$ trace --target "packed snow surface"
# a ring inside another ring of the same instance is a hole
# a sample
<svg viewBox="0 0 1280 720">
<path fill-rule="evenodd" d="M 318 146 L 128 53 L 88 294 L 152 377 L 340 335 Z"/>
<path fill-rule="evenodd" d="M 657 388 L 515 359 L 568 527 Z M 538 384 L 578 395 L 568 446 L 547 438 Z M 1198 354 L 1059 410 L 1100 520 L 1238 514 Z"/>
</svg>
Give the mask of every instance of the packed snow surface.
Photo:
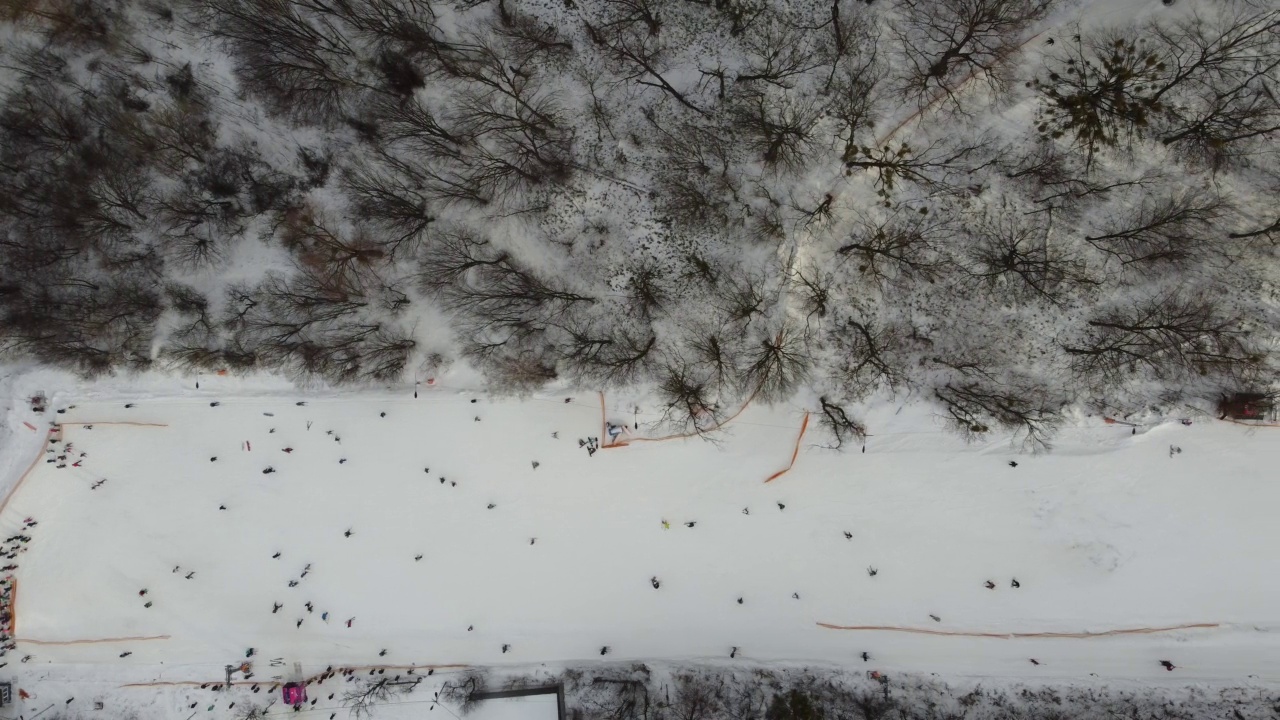
<svg viewBox="0 0 1280 720">
<path fill-rule="evenodd" d="M 795 407 L 751 407 L 710 440 L 693 438 L 590 451 L 580 443 L 603 434 L 602 418 L 629 426 L 623 440 L 646 434 L 646 412 L 590 394 L 508 401 L 436 388 L 420 394 L 62 400 L 66 413 L 27 417 L 43 431 L 51 418 L 63 424 L 62 438 L 35 465 L 0 516 L 6 534 L 32 537 L 18 557 L 17 653 L 39 665 L 108 664 L 146 680 L 217 680 L 252 647 L 260 675 L 270 659 L 314 673 L 329 665 L 514 664 L 601 659 L 706 659 L 820 662 L 955 676 L 1140 678 L 1274 681 L 1280 677 L 1280 572 L 1276 430 L 1202 420 L 1133 428 L 1079 416 L 1048 454 L 1020 455 L 1005 437 L 969 445 L 941 430 L 925 408 L 887 406 L 869 416 L 867 445 L 832 452 L 816 429 L 804 436 L 795 469 L 766 484 L 790 460 L 804 411 Z M 828 628 L 819 623 L 965 633 L 1087 633 L 1204 624 L 1212 627 L 1086 638 L 989 637 Z"/>
</svg>

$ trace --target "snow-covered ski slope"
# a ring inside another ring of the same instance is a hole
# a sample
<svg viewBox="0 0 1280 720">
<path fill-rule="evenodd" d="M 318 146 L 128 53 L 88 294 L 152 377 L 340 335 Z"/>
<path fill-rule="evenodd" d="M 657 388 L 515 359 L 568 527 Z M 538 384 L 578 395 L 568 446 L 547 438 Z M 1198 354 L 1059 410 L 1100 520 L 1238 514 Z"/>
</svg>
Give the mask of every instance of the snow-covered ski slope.
<svg viewBox="0 0 1280 720">
<path fill-rule="evenodd" d="M 941 430 L 925 408 L 886 408 L 870 415 L 867 451 L 822 449 L 820 433 L 807 434 L 794 470 L 768 484 L 762 481 L 789 461 L 801 419 L 800 409 L 751 407 L 710 442 L 699 439 L 640 444 L 588 454 L 578 440 L 601 435 L 601 407 L 596 394 L 508 401 L 436 388 L 421 395 L 269 396 L 114 400 L 61 398 L 68 412 L 29 419 L 62 421 L 67 468 L 40 460 L 0 516 L 7 537 L 35 518 L 17 573 L 17 656 L 32 655 L 30 667 L 108 663 L 117 677 L 215 681 L 252 646 L 260 665 L 273 657 L 318 673 L 327 665 L 494 664 L 596 659 L 607 645 L 609 658 L 725 659 L 736 646 L 738 660 L 834 662 L 891 671 L 1033 678 L 1280 679 L 1279 437 L 1276 431 L 1201 420 L 1137 429 L 1081 417 L 1048 455 L 1019 455 L 1004 437 L 969 446 Z M 982 637 L 829 628 L 821 625 L 886 626 L 952 633 L 1084 633 L 1203 624 L 1211 627 L 1090 638 Z M 609 409 L 610 420 L 631 421 L 628 406 Z"/>
</svg>

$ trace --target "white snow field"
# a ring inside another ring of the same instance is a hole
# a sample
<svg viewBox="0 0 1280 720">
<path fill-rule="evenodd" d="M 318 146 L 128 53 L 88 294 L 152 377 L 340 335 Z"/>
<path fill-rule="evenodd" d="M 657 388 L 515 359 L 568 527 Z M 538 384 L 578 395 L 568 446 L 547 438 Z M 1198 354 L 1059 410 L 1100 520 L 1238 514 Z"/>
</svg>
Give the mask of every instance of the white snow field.
<svg viewBox="0 0 1280 720">
<path fill-rule="evenodd" d="M 29 417 L 33 423 L 63 422 L 68 467 L 39 461 L 0 514 L 5 536 L 18 534 L 28 516 L 37 521 L 17 568 L 16 656 L 32 655 L 29 667 L 105 667 L 114 680 L 216 681 L 252 647 L 259 676 L 272 658 L 316 674 L 329 665 L 522 664 L 602 659 L 687 659 L 762 661 L 805 661 L 965 677 L 1190 679 L 1280 681 L 1280 492 L 1278 431 L 1203 420 L 1136 430 L 1086 417 L 1062 431 L 1052 453 L 1019 455 L 1006 437 L 971 446 L 941 429 L 925 407 L 885 408 L 869 415 L 866 452 L 824 450 L 822 433 L 811 427 L 792 472 L 763 483 L 790 460 L 803 410 L 751 407 L 709 442 L 698 439 L 636 444 L 589 454 L 578 439 L 601 435 L 601 403 L 595 394 L 513 400 L 435 389 L 389 395 L 279 396 L 76 401 L 66 413 Z M 1090 633 L 1194 624 L 1210 627 L 1088 638 L 1010 637 L 1014 633 Z M 1001 635 L 995 638 L 830 628 L 819 623 Z M 618 404 L 609 419 L 631 421 L 631 405 Z"/>
</svg>

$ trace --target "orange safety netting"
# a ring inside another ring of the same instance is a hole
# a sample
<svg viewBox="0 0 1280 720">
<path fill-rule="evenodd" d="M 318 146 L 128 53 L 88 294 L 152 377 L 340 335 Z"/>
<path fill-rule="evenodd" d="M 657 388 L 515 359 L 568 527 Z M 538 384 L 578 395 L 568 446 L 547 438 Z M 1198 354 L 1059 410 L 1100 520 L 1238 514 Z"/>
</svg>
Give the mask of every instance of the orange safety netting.
<svg viewBox="0 0 1280 720">
<path fill-rule="evenodd" d="M 384 670 L 440 670 L 463 669 L 472 667 L 466 664 L 428 664 L 424 665 L 386 665 L 352 666 L 335 667 L 332 672 L 321 673 L 298 682 L 308 685 L 318 681 L 326 675 L 339 673 L 343 671 Z M 194 686 L 209 685 L 222 685 L 227 684 L 224 679 L 219 681 L 160 681 L 141 683 L 130 683 L 120 687 Z M 267 682 L 252 680 L 231 681 L 230 685 L 279 685 L 276 681 Z"/>
<path fill-rule="evenodd" d="M 1148 634 L 1189 629 L 1204 629 L 1221 627 L 1218 623 L 1197 623 L 1171 626 L 1130 628 L 1093 632 L 1018 632 L 1004 633 L 965 631 L 952 631 L 896 626 L 844 626 L 818 622 L 818 626 L 829 629 L 838 630 L 883 631 L 943 636 L 973 637 L 1001 639 L 1048 638 L 1083 639 L 1088 638 L 1140 634 Z"/>
<path fill-rule="evenodd" d="M 681 433 L 658 437 L 636 437 L 623 441 L 605 444 L 608 440 L 606 430 L 607 422 L 605 418 L 606 412 L 604 395 L 603 390 L 599 392 L 601 407 L 601 429 L 602 449 L 625 447 L 631 444 L 641 442 L 658 442 L 670 440 L 694 438 L 709 432 L 713 432 L 720 429 L 738 417 L 753 401 L 760 388 L 758 386 L 747 398 L 739 409 L 728 417 L 710 427 L 686 433 Z"/>
<path fill-rule="evenodd" d="M 39 640 L 27 638 L 17 638 L 17 641 L 34 645 L 55 646 L 61 646 L 114 643 L 121 642 L 130 642 L 160 640 L 168 640 L 172 636 L 166 635 L 156 636 L 136 636 L 58 641 Z"/>
<path fill-rule="evenodd" d="M 753 401 L 760 388 L 758 387 L 747 398 L 736 412 L 710 427 L 687 433 L 680 433 L 657 437 L 636 437 L 607 444 L 608 440 L 607 425 L 607 411 L 604 391 L 598 391 L 601 411 L 601 449 L 607 449 L 627 447 L 633 443 L 646 442 L 657 442 L 697 437 L 705 433 L 712 432 L 720 429 L 741 415 Z M 794 467 L 810 418 L 810 412 L 806 410 L 789 462 L 785 468 L 769 476 L 764 482 L 768 483 L 790 471 Z"/>
<path fill-rule="evenodd" d="M 764 482 L 768 483 L 790 471 L 794 466 L 797 459 L 801 444 L 809 423 L 810 413 L 806 410 L 799 433 L 796 439 L 792 455 L 787 467 L 769 476 Z"/>
</svg>

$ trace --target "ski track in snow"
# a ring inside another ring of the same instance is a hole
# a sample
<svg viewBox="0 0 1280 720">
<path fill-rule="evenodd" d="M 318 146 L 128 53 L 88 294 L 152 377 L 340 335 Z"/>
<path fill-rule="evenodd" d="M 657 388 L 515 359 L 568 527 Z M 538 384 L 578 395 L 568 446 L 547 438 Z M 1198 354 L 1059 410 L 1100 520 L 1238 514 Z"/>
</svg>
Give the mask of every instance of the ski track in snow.
<svg viewBox="0 0 1280 720">
<path fill-rule="evenodd" d="M 833 453 L 806 439 L 793 470 L 768 485 L 762 481 L 790 459 L 801 409 L 750 407 L 712 443 L 697 439 L 639 444 L 589 456 L 577 440 L 600 433 L 600 408 L 595 395 L 514 401 L 436 390 L 422 396 L 352 395 L 318 398 L 227 397 L 80 401 L 59 419 L 81 468 L 40 462 L 0 516 L 7 536 L 35 517 L 29 551 L 18 556 L 18 654 L 40 665 L 135 667 L 137 681 L 214 681 L 252 646 L 262 667 L 272 657 L 316 673 L 329 665 L 514 664 L 592 659 L 607 644 L 611 660 L 725 658 L 735 645 L 744 661 L 852 663 L 869 650 L 879 670 L 1040 679 L 1089 677 L 1170 679 L 1156 661 L 1172 659 L 1181 679 L 1276 681 L 1280 658 L 1273 636 L 1280 579 L 1272 514 L 1280 488 L 1266 472 L 1280 457 L 1273 437 L 1226 423 L 1159 426 L 1131 436 L 1129 428 L 1103 425 L 1066 429 L 1055 453 L 1018 457 L 1007 443 L 973 447 L 934 431 L 924 409 L 870 413 L 868 452 Z M 1086 638 L 993 638 L 825 628 L 820 623 L 962 633 L 1085 633 L 1191 624 L 1219 625 L 1139 635 Z M 618 423 L 632 419 L 630 405 L 609 410 Z M 158 637 L 149 641 L 76 642 L 127 637 Z M 1171 459 L 1170 442 L 1186 450 Z"/>
</svg>

